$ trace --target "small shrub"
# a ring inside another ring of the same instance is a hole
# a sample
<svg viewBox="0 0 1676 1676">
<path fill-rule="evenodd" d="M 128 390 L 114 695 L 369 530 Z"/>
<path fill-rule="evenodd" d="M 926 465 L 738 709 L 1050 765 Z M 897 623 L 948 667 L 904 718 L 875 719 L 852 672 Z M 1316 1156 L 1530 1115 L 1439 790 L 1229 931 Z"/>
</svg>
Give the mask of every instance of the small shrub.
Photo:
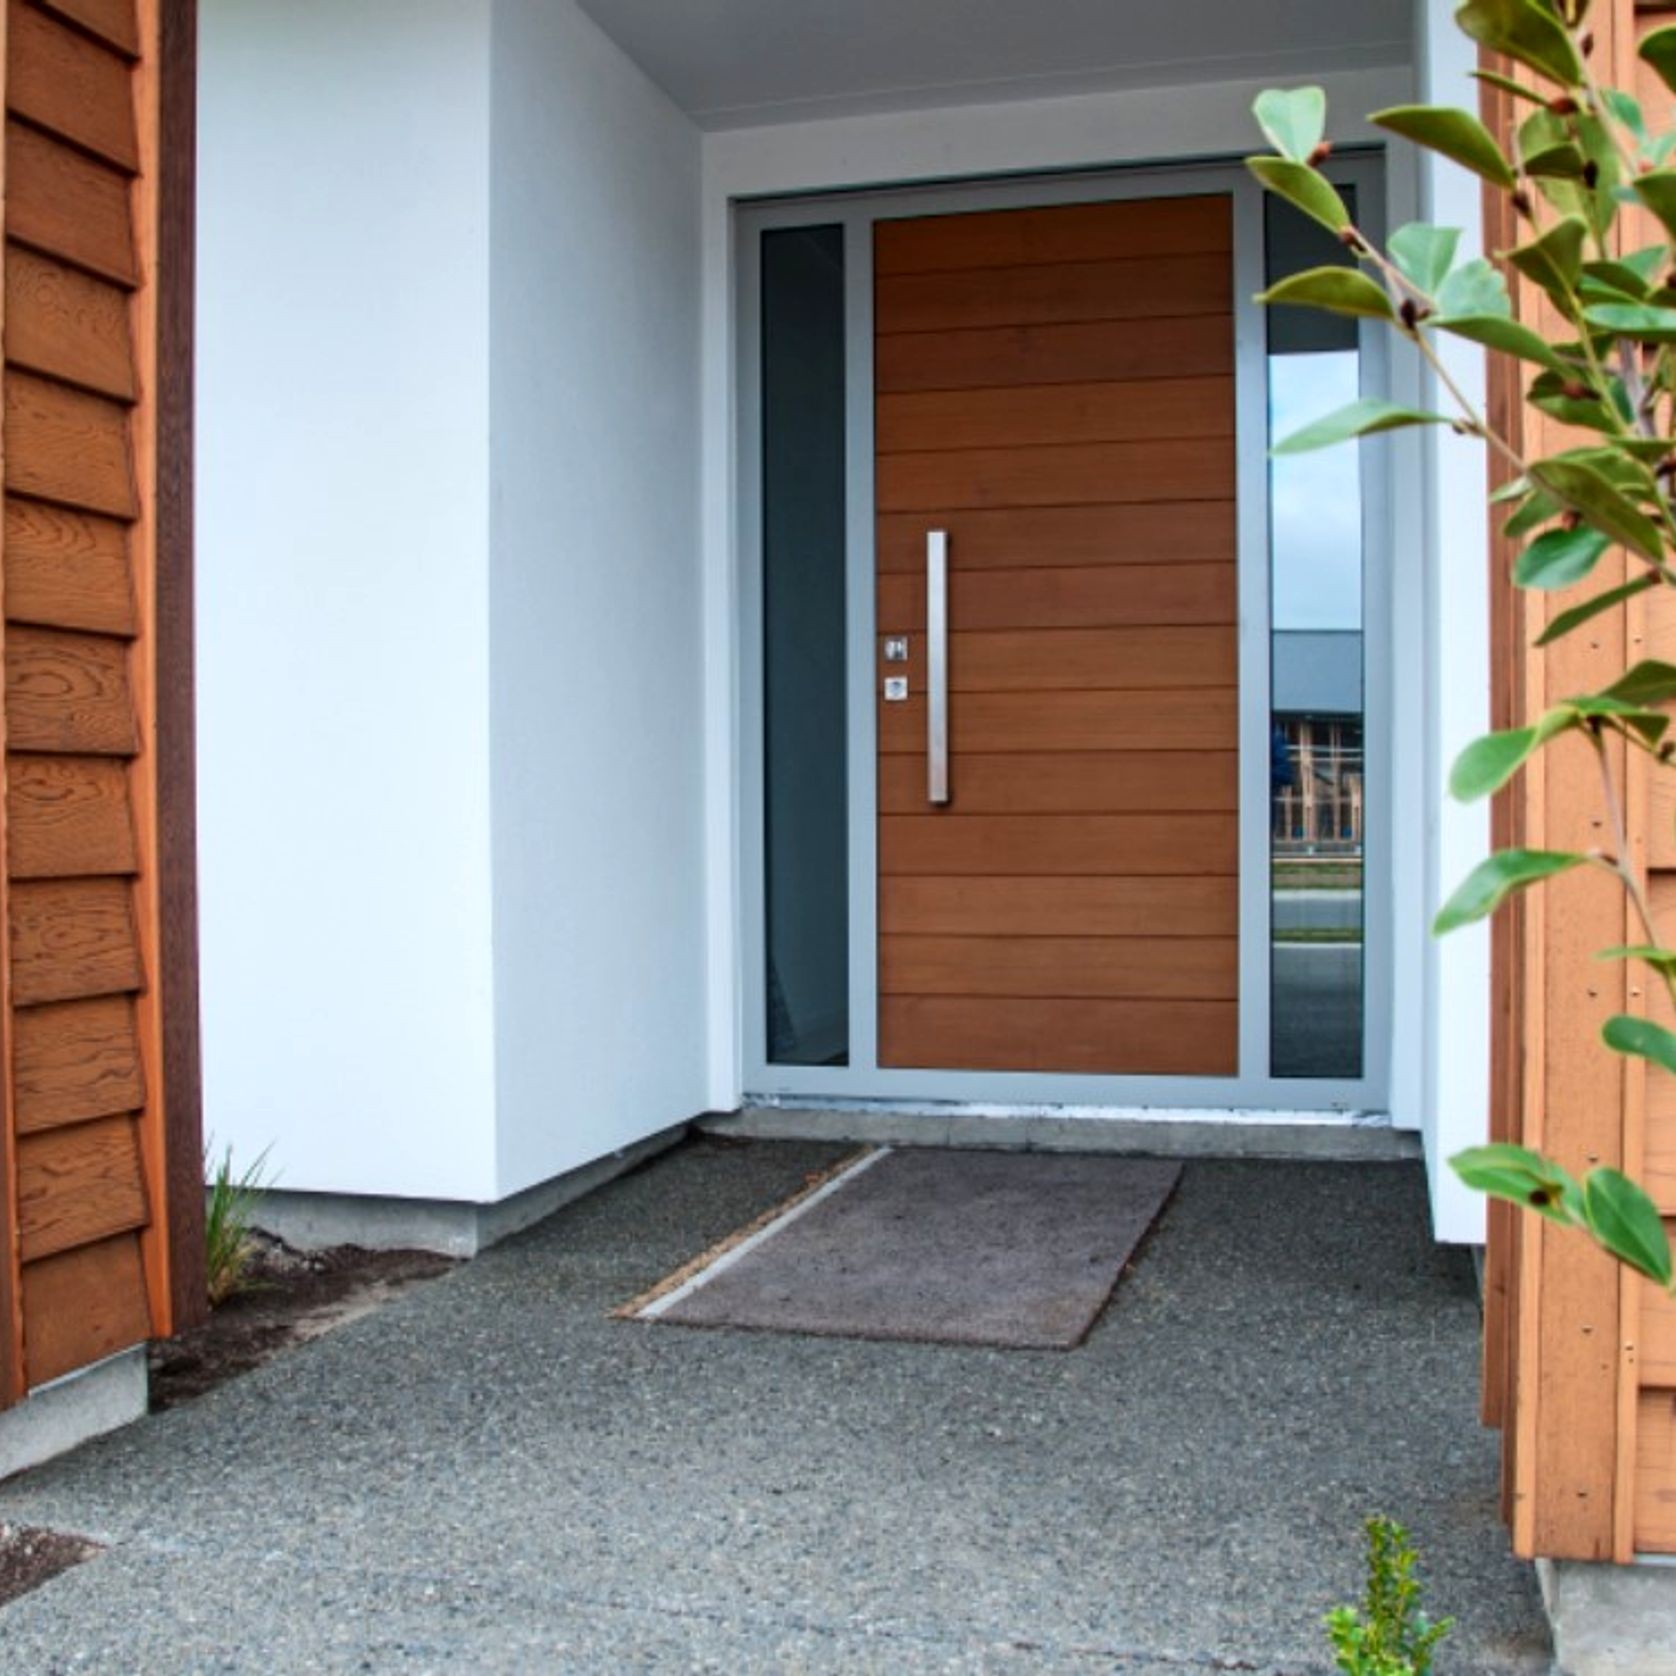
<svg viewBox="0 0 1676 1676">
<path fill-rule="evenodd" d="M 210 1177 L 206 1214 L 206 1262 L 209 1302 L 213 1308 L 249 1287 L 251 1266 L 256 1248 L 252 1237 L 254 1211 L 270 1182 L 265 1179 L 266 1148 L 241 1174 L 234 1175 L 231 1146 L 211 1172 L 208 1148 L 205 1157 L 206 1172 Z"/>
<path fill-rule="evenodd" d="M 1388 1519 L 1374 1516 L 1366 1521 L 1368 1548 L 1366 1588 L 1362 1607 L 1342 1606 L 1329 1613 L 1325 1621 L 1338 1668 L 1348 1676 L 1429 1676 L 1435 1648 L 1452 1626 L 1452 1619 L 1433 1624 L 1420 1608 L 1421 1586 L 1414 1574 L 1418 1556 L 1404 1527 Z"/>
</svg>

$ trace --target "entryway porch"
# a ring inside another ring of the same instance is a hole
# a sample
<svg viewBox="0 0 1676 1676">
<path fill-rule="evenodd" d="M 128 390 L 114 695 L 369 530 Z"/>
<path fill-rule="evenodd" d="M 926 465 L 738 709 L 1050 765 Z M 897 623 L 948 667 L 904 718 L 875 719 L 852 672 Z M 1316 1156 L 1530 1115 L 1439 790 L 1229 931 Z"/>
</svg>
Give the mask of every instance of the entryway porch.
<svg viewBox="0 0 1676 1676">
<path fill-rule="evenodd" d="M 129 1429 L 7 1487 L 6 1518 L 91 1534 L 111 1547 L 6 1613 L 0 1655 L 11 1668 L 472 1669 L 1102 1670 L 1165 1676 L 1196 1670 L 1326 1671 L 1320 1614 L 1359 1588 L 1360 1520 L 1376 1510 L 1405 1521 L 1420 1544 L 1431 1606 L 1459 1617 L 1444 1667 L 1483 1673 L 1546 1668 L 1546 1635 L 1531 1568 L 1508 1557 L 1498 1512 L 1496 1440 L 1477 1423 L 1478 1310 L 1470 1258 L 1431 1242 L 1419 1165 L 1189 1161 L 1179 1192 L 1085 1346 L 1070 1353 L 1005 1352 L 661 1327 L 611 1320 L 608 1311 L 773 1204 L 847 1150 L 835 1145 L 698 1138 L 439 1281 L 192 1404 Z"/>
</svg>

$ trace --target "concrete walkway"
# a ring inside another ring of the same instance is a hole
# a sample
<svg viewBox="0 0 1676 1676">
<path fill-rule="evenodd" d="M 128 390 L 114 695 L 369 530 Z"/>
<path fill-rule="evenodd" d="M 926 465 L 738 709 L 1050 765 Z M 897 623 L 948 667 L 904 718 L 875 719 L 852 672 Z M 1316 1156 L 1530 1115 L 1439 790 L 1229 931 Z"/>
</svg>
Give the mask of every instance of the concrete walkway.
<svg viewBox="0 0 1676 1676">
<path fill-rule="evenodd" d="M 1544 1669 L 1546 1637 L 1530 1571 L 1508 1559 L 1495 1508 L 1496 1446 L 1475 1422 L 1476 1311 L 1467 1260 L 1428 1245 L 1418 1167 L 1196 1163 L 1104 1320 L 1079 1352 L 1018 1353 L 710 1332 L 612 1322 L 605 1312 L 773 1202 L 841 1149 L 794 1143 L 696 1141 L 458 1271 L 198 1402 L 147 1421 L 0 1490 L 0 1517 L 95 1535 L 111 1549 L 0 1613 L 0 1669 L 6 1672 L 1105 1671 L 1164 1676 L 1207 1670 L 1323 1671 L 1319 1614 L 1358 1588 L 1360 1518 L 1376 1509 L 1404 1519 L 1418 1535 L 1434 1608 L 1460 1617 L 1439 1673 Z"/>
</svg>

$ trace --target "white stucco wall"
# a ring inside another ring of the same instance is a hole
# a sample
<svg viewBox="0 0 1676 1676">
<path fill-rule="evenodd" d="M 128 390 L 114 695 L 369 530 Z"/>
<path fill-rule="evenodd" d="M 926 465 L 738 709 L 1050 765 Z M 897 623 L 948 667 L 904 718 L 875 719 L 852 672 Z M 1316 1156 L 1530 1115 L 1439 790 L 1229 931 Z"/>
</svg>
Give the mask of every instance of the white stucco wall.
<svg viewBox="0 0 1676 1676">
<path fill-rule="evenodd" d="M 693 1115 L 705 1106 L 706 1055 L 702 582 L 698 530 L 699 137 L 695 128 L 568 0 L 495 0 L 492 120 L 491 670 L 498 1190 L 507 1194 Z"/>
<path fill-rule="evenodd" d="M 1426 746 L 1425 900 L 1434 909 L 1490 849 L 1489 807 L 1454 803 L 1444 792 L 1449 765 L 1462 748 L 1490 726 L 1490 590 L 1486 464 L 1482 447 L 1439 429 L 1424 436 L 1427 666 L 1430 724 Z M 1489 929 L 1482 924 L 1423 945 L 1429 1005 L 1418 1104 L 1425 1136 L 1435 1230 L 1444 1241 L 1481 1243 L 1485 1235 L 1484 1200 L 1464 1188 L 1446 1165 L 1448 1155 L 1487 1139 L 1491 1053 L 1491 974 Z M 1476 107 L 1476 49 L 1453 25 L 1454 0 L 1416 0 L 1418 97 L 1425 102 Z M 1460 259 L 1482 253 L 1481 189 L 1475 177 L 1426 155 L 1418 159 L 1421 213 L 1426 220 L 1464 229 Z M 1485 356 L 1472 345 L 1444 340 L 1439 344 L 1454 381 L 1480 407 L 1486 390 Z M 1423 406 L 1446 407 L 1442 391 L 1426 389 Z"/>
<path fill-rule="evenodd" d="M 207 0 L 202 12 L 198 346 L 198 632 L 202 957 L 206 1127 L 243 1161 L 267 1147 L 283 1187 L 485 1198 L 494 1192 L 488 736 L 488 0 Z"/>
<path fill-rule="evenodd" d="M 689 123 L 567 0 L 208 0 L 203 22 L 200 328 L 200 759 L 206 1120 L 243 1160 L 265 1148 L 284 1188 L 496 1199 L 696 1113 L 705 1096 L 702 647 L 698 539 L 699 138 Z"/>
</svg>

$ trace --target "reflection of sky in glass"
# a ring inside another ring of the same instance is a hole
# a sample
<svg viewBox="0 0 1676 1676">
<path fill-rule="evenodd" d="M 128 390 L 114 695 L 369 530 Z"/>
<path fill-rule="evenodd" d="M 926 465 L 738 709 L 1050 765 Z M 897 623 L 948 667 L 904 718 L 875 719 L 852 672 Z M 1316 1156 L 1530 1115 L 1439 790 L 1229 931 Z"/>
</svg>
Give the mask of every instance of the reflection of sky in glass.
<svg viewBox="0 0 1676 1676">
<path fill-rule="evenodd" d="M 1271 461 L 1273 627 L 1277 630 L 1356 629 L 1362 625 L 1361 591 L 1362 541 L 1358 446 L 1343 444 L 1325 450 Z M 1308 423 L 1359 397 L 1359 357 L 1354 349 L 1340 351 L 1273 355 L 1268 359 L 1271 439 L 1278 442 Z"/>
</svg>

